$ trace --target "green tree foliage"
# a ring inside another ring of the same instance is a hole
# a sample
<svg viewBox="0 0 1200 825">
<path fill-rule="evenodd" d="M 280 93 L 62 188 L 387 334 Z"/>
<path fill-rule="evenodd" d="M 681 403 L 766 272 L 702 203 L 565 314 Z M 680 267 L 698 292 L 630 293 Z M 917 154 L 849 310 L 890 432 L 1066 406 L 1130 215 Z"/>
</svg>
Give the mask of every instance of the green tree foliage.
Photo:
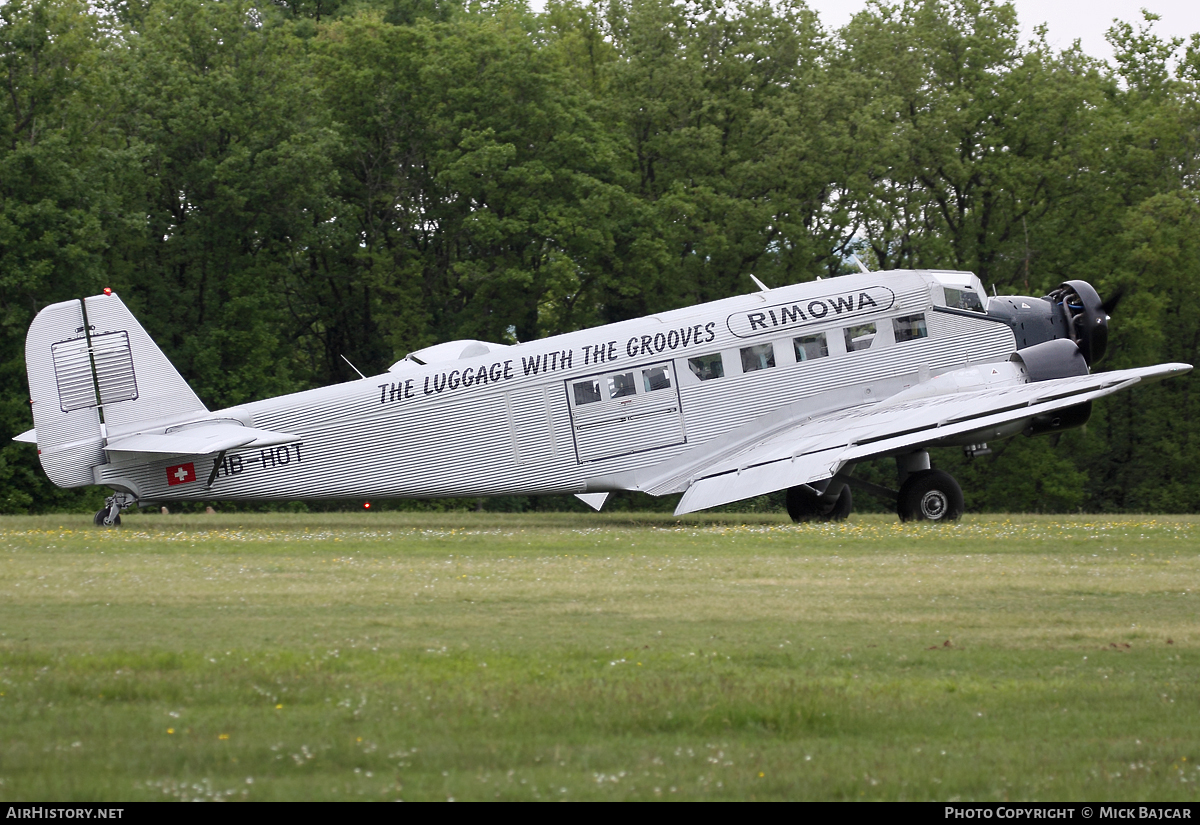
<svg viewBox="0 0 1200 825">
<path fill-rule="evenodd" d="M 1089 279 L 1106 295 L 1120 294 L 1108 365 L 1197 360 L 1200 269 L 1200 34 L 1185 43 L 1156 36 L 1153 15 L 1113 26 L 1113 64 L 1049 46 L 1043 33 L 1023 44 L 1012 6 L 995 0 L 875 1 L 840 30 L 830 32 L 801 0 L 553 0 L 538 14 L 520 0 L 205 0 L 12 0 L 0 6 L 0 359 L 2 436 L 29 428 L 23 361 L 23 335 L 34 312 L 50 303 L 112 286 L 123 295 L 207 404 L 221 406 L 353 378 L 343 358 L 374 372 L 415 348 L 451 338 L 530 339 L 745 292 L 752 273 L 773 286 L 839 275 L 854 252 L 875 267 L 968 268 L 1003 291 L 1039 295 L 1069 278 Z M 1188 380 L 1128 392 L 1100 403 L 1085 433 L 1013 441 L 971 463 L 948 451 L 939 460 L 962 478 L 974 509 L 1194 510 L 1200 505 L 1199 409 Z M 15 512 L 84 505 L 96 492 L 61 491 L 46 482 L 28 445 L 0 446 L 0 511 Z M 493 505 L 521 509 L 567 504 L 514 498 Z M 875 481 L 888 482 L 882 468 L 863 468 Z"/>
<path fill-rule="evenodd" d="M 1055 286 L 1029 281 L 1029 229 L 1036 231 L 1057 210 L 1079 207 L 1080 177 L 1095 169 L 1089 134 L 1093 127 L 1094 109 L 1111 89 L 1097 66 L 1075 50 L 1054 54 L 1041 37 L 1024 49 L 1018 42 L 1017 20 L 1011 7 L 986 0 L 929 1 L 896 7 L 876 5 L 856 16 L 846 28 L 835 65 L 848 90 L 860 145 L 845 169 L 847 207 L 879 267 L 942 267 L 975 271 L 985 283 L 1025 290 Z"/>
<path fill-rule="evenodd" d="M 615 159 L 612 141 L 591 115 L 580 90 L 550 49 L 539 49 L 513 13 L 447 24 L 425 22 L 398 28 L 368 15 L 330 25 L 312 47 L 325 103 L 336 113 L 343 142 L 340 195 L 348 207 L 342 214 L 353 233 L 325 279 L 331 285 L 357 284 L 387 308 L 381 310 L 382 337 L 398 355 L 418 346 L 455 337 L 503 338 L 510 326 L 522 341 L 591 323 L 595 316 L 588 299 L 613 247 L 613 221 L 627 195 L 610 180 Z"/>
<path fill-rule="evenodd" d="M 24 362 L 24 334 L 35 313 L 43 306 L 75 295 L 95 293 L 104 282 L 104 255 L 119 222 L 112 217 L 120 202 L 112 190 L 121 162 L 121 149 L 104 144 L 102 114 L 93 103 L 104 95 L 97 78 L 108 45 L 86 3 L 70 1 L 49 3 L 33 1 L 0 4 L 0 65 L 4 86 L 0 107 L 0 379 L 7 390 L 0 401 L 0 439 L 0 511 L 14 512 L 58 506 L 77 498 L 77 493 L 58 490 L 46 480 L 29 445 L 13 444 L 7 439 L 31 426 Z"/>
<path fill-rule="evenodd" d="M 185 1 L 154 4 L 137 33 L 131 33 L 110 78 L 121 91 L 118 112 L 122 137 L 138 148 L 139 178 L 127 206 L 145 220 L 141 231 L 113 251 L 114 287 L 120 289 L 179 368 L 192 378 L 195 389 L 210 404 L 226 406 L 305 385 L 325 362 L 298 345 L 310 330 L 297 326 L 293 311 L 294 273 L 325 241 L 326 225 L 337 211 L 334 203 L 336 137 L 314 100 L 303 45 L 283 27 L 268 25 L 254 7 L 238 3 L 199 3 Z"/>
<path fill-rule="evenodd" d="M 835 114 L 837 90 L 820 82 L 828 43 L 813 14 L 801 4 L 759 2 L 677 4 L 653 1 L 608 4 L 600 31 L 609 45 L 605 61 L 595 69 L 606 117 L 621 145 L 621 183 L 636 200 L 621 246 L 620 279 L 606 293 L 606 317 L 612 321 L 744 291 L 748 273 L 756 273 L 770 284 L 790 283 L 838 270 L 849 238 L 844 219 L 832 205 L 836 191 L 827 163 L 845 134 L 846 122 Z"/>
</svg>

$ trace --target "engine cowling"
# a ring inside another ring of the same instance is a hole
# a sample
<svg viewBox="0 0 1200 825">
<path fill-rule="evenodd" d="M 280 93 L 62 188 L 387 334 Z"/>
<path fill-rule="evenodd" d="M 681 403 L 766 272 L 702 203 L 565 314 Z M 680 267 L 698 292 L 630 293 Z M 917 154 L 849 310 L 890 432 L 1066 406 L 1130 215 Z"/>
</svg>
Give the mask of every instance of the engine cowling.
<svg viewBox="0 0 1200 825">
<path fill-rule="evenodd" d="M 1066 339 L 1055 339 L 1018 350 L 1010 357 L 1011 361 L 1024 365 L 1028 381 L 1035 382 L 1086 375 L 1090 373 L 1082 347 L 1076 342 Z"/>
<path fill-rule="evenodd" d="M 1108 341 L 1108 315 L 1096 290 L 1087 282 L 1080 280 L 1071 280 L 1063 283 L 1046 297 L 1063 313 L 1070 339 L 1077 344 L 1087 364 L 1092 366 L 1104 357 Z"/>
<path fill-rule="evenodd" d="M 1043 299 L 1026 296 L 997 296 L 989 300 L 987 314 L 1006 323 L 1012 328 L 1019 353 L 1055 340 L 1074 343 L 1082 357 L 1083 363 L 1090 367 L 1102 359 L 1107 347 L 1108 337 L 1108 314 L 1096 290 L 1084 280 L 1065 281 Z"/>
</svg>

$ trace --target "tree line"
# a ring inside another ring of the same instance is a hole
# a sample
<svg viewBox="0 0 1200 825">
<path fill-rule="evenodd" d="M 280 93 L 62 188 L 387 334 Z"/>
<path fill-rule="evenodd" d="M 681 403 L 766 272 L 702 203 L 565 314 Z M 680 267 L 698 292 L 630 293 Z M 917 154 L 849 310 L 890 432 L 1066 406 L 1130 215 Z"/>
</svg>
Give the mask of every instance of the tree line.
<svg viewBox="0 0 1200 825">
<path fill-rule="evenodd" d="M 873 268 L 971 269 L 998 292 L 1043 295 L 1063 280 L 1080 277 L 1122 300 L 1114 314 L 1108 368 L 1198 359 L 1200 271 L 1200 42 L 1157 37 L 1153 17 L 1113 24 L 1111 63 L 1048 45 L 1044 32 L 1023 43 L 1013 6 L 988 0 L 873 2 L 841 29 L 829 29 L 799 0 L 551 0 L 540 14 L 518 0 L 462 3 L 451 0 L 105 0 L 9 0 L 0 6 L 0 383 L 0 512 L 36 512 L 92 506 L 98 491 L 59 491 L 44 478 L 32 448 L 6 439 L 32 426 L 24 364 L 24 331 L 41 306 L 113 287 L 212 409 L 356 377 L 342 355 L 369 375 L 423 345 L 456 338 L 523 341 L 746 292 L 750 273 L 773 286 L 844 274 L 853 254 Z M 1200 415 L 1189 378 L 1129 391 L 1099 403 L 1086 430 L 1051 439 L 1016 439 L 969 463 L 952 450 L 934 457 L 962 480 L 972 510 L 1194 511 L 1200 503 Z M 548 506 L 520 499 L 495 506 Z"/>
</svg>

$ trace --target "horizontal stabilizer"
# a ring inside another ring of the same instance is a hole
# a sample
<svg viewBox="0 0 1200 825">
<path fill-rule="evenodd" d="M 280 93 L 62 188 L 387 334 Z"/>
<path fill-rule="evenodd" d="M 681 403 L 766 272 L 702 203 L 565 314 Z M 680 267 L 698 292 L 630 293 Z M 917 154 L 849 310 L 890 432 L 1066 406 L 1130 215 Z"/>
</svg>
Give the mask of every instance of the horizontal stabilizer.
<svg viewBox="0 0 1200 825">
<path fill-rule="evenodd" d="M 14 437 L 12 440 L 26 443 L 37 443 L 37 439 L 36 428 L 26 431 Z"/>
<path fill-rule="evenodd" d="M 106 446 L 107 451 L 172 455 L 207 455 L 242 447 L 267 447 L 300 441 L 300 437 L 287 433 L 247 427 L 231 422 L 214 422 L 189 425 L 178 428 L 170 428 L 166 433 L 142 433 L 111 439 Z"/>
</svg>

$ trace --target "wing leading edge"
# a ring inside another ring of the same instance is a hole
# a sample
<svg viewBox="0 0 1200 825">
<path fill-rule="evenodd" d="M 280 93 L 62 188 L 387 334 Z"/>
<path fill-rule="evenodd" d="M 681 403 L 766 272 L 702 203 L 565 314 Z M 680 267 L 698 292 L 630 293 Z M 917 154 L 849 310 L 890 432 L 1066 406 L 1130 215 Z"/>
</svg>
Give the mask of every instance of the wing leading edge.
<svg viewBox="0 0 1200 825">
<path fill-rule="evenodd" d="M 777 432 L 747 448 L 691 472 L 691 482 L 674 513 L 680 515 L 832 477 L 847 463 L 899 452 L 979 430 L 984 430 L 1091 401 L 1141 382 L 1153 382 L 1191 371 L 1191 365 L 1174 363 L 1094 374 L 959 394 L 916 399 L 893 404 L 886 402 L 861 405 L 807 418 Z"/>
</svg>

